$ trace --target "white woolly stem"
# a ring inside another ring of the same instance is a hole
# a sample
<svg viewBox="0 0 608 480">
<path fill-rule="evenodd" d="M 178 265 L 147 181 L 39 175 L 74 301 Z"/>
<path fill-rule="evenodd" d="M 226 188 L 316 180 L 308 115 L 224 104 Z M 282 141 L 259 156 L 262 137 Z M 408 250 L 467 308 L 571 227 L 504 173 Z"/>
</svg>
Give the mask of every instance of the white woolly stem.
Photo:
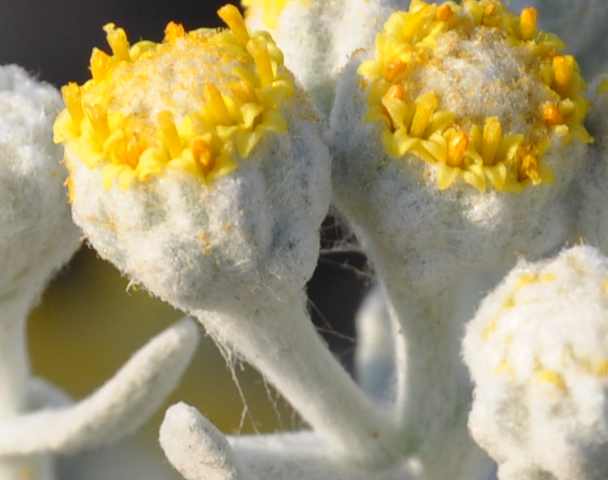
<svg viewBox="0 0 608 480">
<path fill-rule="evenodd" d="M 318 335 L 305 310 L 303 300 L 299 298 L 292 302 L 283 302 L 276 299 L 259 299 L 257 306 L 251 305 L 237 313 L 215 312 L 195 312 L 208 331 L 221 345 L 234 350 L 263 374 L 307 421 L 340 455 L 369 466 L 388 465 L 400 457 L 402 451 L 396 431 L 377 410 L 336 360 Z"/>
<path fill-rule="evenodd" d="M 26 295 L 9 296 L 0 299 L 0 421 L 18 416 L 29 409 L 30 368 L 26 336 L 26 319 L 31 303 Z M 52 460 L 48 455 L 36 455 L 25 457 L 0 457 L 0 480 L 22 480 L 26 478 L 34 478 L 38 480 L 54 480 L 54 476 Z"/>
<path fill-rule="evenodd" d="M 490 466 L 485 456 L 470 437 L 467 426 L 467 418 L 471 403 L 471 386 L 469 376 L 460 354 L 465 322 L 473 315 L 485 281 L 484 276 L 471 272 L 459 276 L 457 282 L 435 295 L 413 294 L 401 274 L 403 270 L 394 259 L 375 259 L 381 261 L 377 266 L 389 300 L 391 312 L 398 326 L 396 338 L 396 396 L 395 407 L 399 426 L 406 440 L 408 451 L 418 455 L 424 466 L 426 478 L 468 480 L 487 477 Z"/>
</svg>

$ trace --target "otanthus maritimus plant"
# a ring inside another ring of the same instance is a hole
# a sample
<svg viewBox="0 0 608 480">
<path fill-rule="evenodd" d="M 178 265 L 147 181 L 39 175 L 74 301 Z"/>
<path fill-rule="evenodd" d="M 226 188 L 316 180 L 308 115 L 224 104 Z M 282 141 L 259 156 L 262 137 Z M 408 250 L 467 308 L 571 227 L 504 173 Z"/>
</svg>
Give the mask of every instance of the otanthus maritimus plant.
<svg viewBox="0 0 608 480">
<path fill-rule="evenodd" d="M 532 360 L 527 371 L 504 374 L 467 343 L 465 351 L 478 390 L 475 398 L 460 343 L 479 302 L 522 257 L 528 262 L 549 258 L 582 235 L 601 245 L 604 226 L 594 227 L 595 212 L 603 212 L 604 138 L 595 146 L 585 123 L 590 105 L 582 72 L 574 55 L 556 35 L 543 31 L 539 10 L 558 26 L 565 16 L 542 2 L 513 14 L 498 0 L 469 0 L 441 3 L 380 1 L 250 0 L 245 18 L 230 4 L 218 11 L 228 29 L 185 31 L 181 25 L 169 23 L 163 41 L 129 43 L 125 31 L 111 24 L 104 27 L 112 54 L 95 49 L 91 58 L 92 79 L 81 86 L 71 83 L 62 90 L 66 107 L 55 123 L 55 139 L 64 146 L 73 216 L 92 246 L 136 283 L 199 320 L 228 356 L 249 361 L 293 405 L 310 427 L 300 432 L 226 437 L 194 408 L 180 403 L 167 410 L 159 440 L 168 459 L 186 479 L 367 479 L 486 480 L 495 466 L 484 450 L 499 463 L 502 480 L 523 477 L 529 480 L 601 477 L 603 464 L 592 456 L 606 447 L 600 408 L 592 416 L 563 422 L 578 404 L 572 389 L 585 378 L 585 363 L 545 365 L 554 353 L 567 351 L 559 322 L 575 322 L 581 296 L 569 296 L 572 278 L 592 294 L 586 304 L 591 311 L 602 302 L 594 269 L 585 265 L 603 263 L 599 253 L 581 248 L 558 258 L 590 257 L 574 266 L 575 274 L 559 273 L 542 295 L 526 286 L 545 323 L 531 335 L 494 334 L 482 339 L 494 351 L 525 352 Z M 318 229 L 331 200 L 356 235 L 377 274 L 381 302 L 361 316 L 362 331 L 376 335 L 374 343 L 363 337 L 357 357 L 363 385 L 358 386 L 328 352 L 308 320 L 303 290 L 318 257 Z M 538 372 L 560 389 L 556 412 L 536 405 L 543 400 L 531 379 Z M 516 325 L 528 310 L 526 302 L 493 301 L 487 300 Z M 604 403 L 603 372 L 592 360 L 590 388 L 600 406 Z M 562 456 L 555 461 L 537 441 L 554 431 Z M 517 400 L 519 418 L 504 420 L 505 398 Z M 605 358 L 599 341 L 582 358 Z M 593 321 L 585 325 L 587 339 L 604 328 Z M 601 108 L 591 118 L 591 133 L 600 131 Z M 550 300 L 563 292 L 563 308 L 557 313 Z M 393 365 L 380 370 L 370 364 L 390 357 Z M 481 330 L 474 319 L 467 338 Z M 369 380 L 369 373 L 384 375 L 377 384 Z M 482 306 L 478 318 L 493 322 Z M 574 16 L 584 26 L 591 17 Z"/>
</svg>

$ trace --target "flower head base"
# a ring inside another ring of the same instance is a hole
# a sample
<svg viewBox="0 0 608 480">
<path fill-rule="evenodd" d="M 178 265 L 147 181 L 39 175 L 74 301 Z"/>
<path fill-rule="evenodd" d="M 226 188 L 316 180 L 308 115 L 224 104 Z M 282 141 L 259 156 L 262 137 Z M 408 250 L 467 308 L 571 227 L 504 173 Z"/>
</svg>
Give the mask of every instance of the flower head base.
<svg viewBox="0 0 608 480">
<path fill-rule="evenodd" d="M 135 180 L 144 182 L 152 176 L 161 175 L 166 168 L 180 168 L 207 182 L 232 170 L 238 162 L 246 159 L 267 131 L 284 132 L 288 127 L 280 111 L 283 101 L 293 93 L 293 83 L 282 67 L 283 57 L 268 35 L 260 32 L 249 33 L 237 8 L 227 4 L 218 13 L 230 28 L 222 31 L 201 29 L 186 33 L 181 25 L 169 23 L 162 43 L 142 41 L 130 46 L 125 31 L 110 24 L 104 27 L 113 55 L 94 49 L 90 67 L 93 78 L 81 87 L 72 82 L 61 90 L 67 107 L 55 124 L 55 139 L 71 148 L 89 168 L 103 168 L 105 188 L 110 188 L 116 178 L 124 190 Z"/>
<path fill-rule="evenodd" d="M 581 124 L 590 103 L 580 94 L 586 89 L 574 57 L 560 53 L 564 44 L 556 37 L 536 30 L 537 15 L 535 9 L 524 9 L 519 17 L 511 13 L 497 0 L 467 0 L 461 6 L 449 1 L 439 5 L 413 0 L 409 12 L 397 12 L 386 22 L 383 32 L 377 36 L 375 57 L 361 64 L 359 72 L 369 83 L 367 121 L 383 121 L 383 142 L 386 150 L 392 157 L 402 157 L 409 153 L 435 166 L 439 188 L 448 188 L 458 177 L 480 190 L 485 190 L 489 184 L 496 190 L 519 191 L 526 186 L 551 183 L 554 175 L 543 161 L 543 154 L 555 142 L 569 142 L 572 138 L 589 143 L 591 138 Z"/>
</svg>

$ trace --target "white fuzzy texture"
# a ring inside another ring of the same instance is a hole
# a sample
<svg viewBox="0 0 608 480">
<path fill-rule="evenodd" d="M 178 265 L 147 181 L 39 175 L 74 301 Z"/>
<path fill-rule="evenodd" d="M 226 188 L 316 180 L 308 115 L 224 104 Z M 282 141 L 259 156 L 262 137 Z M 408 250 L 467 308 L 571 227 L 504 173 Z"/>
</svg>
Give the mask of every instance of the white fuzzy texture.
<svg viewBox="0 0 608 480">
<path fill-rule="evenodd" d="M 180 170 L 167 169 L 164 174 L 145 183 L 134 183 L 126 192 L 115 184 L 109 191 L 102 185 L 101 169 L 89 170 L 68 148 L 67 157 L 72 169 L 74 218 L 101 256 L 111 261 L 135 282 L 143 284 L 153 294 L 186 311 L 197 309 L 229 309 L 261 294 L 286 298 L 301 290 L 315 268 L 318 251 L 318 228 L 327 210 L 329 199 L 329 155 L 318 137 L 319 124 L 303 97 L 298 95 L 286 103 L 283 113 L 289 125 L 289 132 L 285 134 L 267 133 L 247 159 L 237 159 L 238 168 L 208 184 Z"/>
<path fill-rule="evenodd" d="M 499 286 L 483 302 L 477 314 L 468 326 L 464 344 L 464 357 L 475 382 L 475 399 L 469 422 L 473 436 L 499 463 L 499 479 L 504 480 L 603 480 L 608 477 L 608 421 L 606 415 L 608 405 L 608 259 L 588 245 L 565 250 L 554 260 L 536 263 L 520 262 Z"/>
<path fill-rule="evenodd" d="M 397 9 L 406 9 L 409 4 L 407 0 L 339 0 L 335 1 L 319 0 L 290 0 L 279 16 L 276 28 L 270 29 L 261 21 L 261 8 L 253 6 L 247 14 L 247 25 L 254 30 L 261 29 L 269 30 L 277 43 L 285 55 L 285 64 L 294 74 L 306 90 L 314 96 L 320 109 L 328 115 L 333 99 L 333 94 L 339 74 L 353 52 L 358 49 L 370 47 L 385 20 Z"/>
<path fill-rule="evenodd" d="M 191 319 L 185 319 L 161 333 L 136 353 L 114 377 L 86 399 L 72 405 L 57 407 L 53 404 L 62 403 L 60 395 L 47 387 L 35 389 L 39 392 L 31 403 L 37 403 L 47 397 L 50 404 L 37 411 L 7 419 L 0 423 L 0 458 L 6 457 L 27 456 L 48 453 L 68 453 L 91 448 L 116 441 L 135 432 L 149 417 L 176 385 L 189 362 L 200 338 L 196 324 Z"/>
<path fill-rule="evenodd" d="M 412 291 L 426 295 L 444 289 L 463 267 L 490 270 L 510 268 L 519 254 L 535 259 L 554 251 L 568 239 L 573 221 L 569 205 L 568 188 L 581 167 L 587 146 L 575 140 L 564 146 L 558 137 L 543 155 L 543 161 L 554 173 L 556 180 L 553 184 L 528 187 L 519 193 L 480 191 L 460 179 L 444 191 L 438 188 L 434 167 L 411 155 L 400 158 L 389 157 L 380 138 L 380 122 L 365 123 L 363 119 L 368 108 L 366 93 L 361 88 L 356 70 L 359 62 L 354 60 L 346 68 L 339 85 L 331 120 L 330 140 L 335 157 L 333 168 L 334 201 L 353 227 L 364 248 L 373 256 L 378 249 L 391 253 L 391 261 L 402 264 L 403 280 Z M 472 97 L 471 109 L 480 110 L 482 102 L 510 102 L 510 96 L 492 99 Z M 503 72 L 488 69 L 478 81 L 491 84 L 500 79 Z M 503 108 L 503 113 L 517 111 L 515 104 Z M 472 82 L 467 88 L 474 90 L 480 87 Z"/>
<path fill-rule="evenodd" d="M 406 462 L 388 471 L 371 473 L 342 463 L 332 455 L 332 451 L 323 440 L 310 431 L 305 431 L 263 435 L 238 436 L 226 438 L 205 418 L 194 407 L 180 403 L 168 408 L 160 432 L 160 443 L 171 464 L 188 480 L 365 480 L 372 478 L 379 480 L 408 480 L 417 478 L 415 466 Z"/>
<path fill-rule="evenodd" d="M 605 34 L 605 26 L 608 19 L 608 11 L 605 0 L 511 0 L 510 9 L 517 12 L 526 7 L 535 7 L 538 12 L 539 28 L 545 31 L 555 32 L 568 46 L 568 52 L 576 55 L 585 73 L 589 75 L 599 73 L 606 67 L 608 38 Z"/>
<path fill-rule="evenodd" d="M 592 129 L 590 133 L 594 136 L 594 144 L 590 147 L 590 151 L 583 170 L 578 176 L 574 185 L 572 196 L 577 201 L 573 205 L 577 220 L 576 234 L 587 243 L 600 249 L 604 254 L 608 254 L 608 209 L 606 208 L 608 187 L 608 118 L 606 114 L 608 110 L 608 96 L 604 94 L 598 94 L 593 98 L 594 108 L 590 113 L 589 124 Z"/>
<path fill-rule="evenodd" d="M 19 67 L 13 65 L 0 67 L 0 263 L 2 267 L 0 278 L 0 297 L 27 290 L 31 302 L 35 301 L 49 277 L 69 259 L 80 244 L 79 231 L 72 222 L 64 184 L 68 171 L 60 163 L 64 149 L 53 144 L 52 124 L 62 105 L 58 92 L 52 87 L 35 80 Z"/>
</svg>

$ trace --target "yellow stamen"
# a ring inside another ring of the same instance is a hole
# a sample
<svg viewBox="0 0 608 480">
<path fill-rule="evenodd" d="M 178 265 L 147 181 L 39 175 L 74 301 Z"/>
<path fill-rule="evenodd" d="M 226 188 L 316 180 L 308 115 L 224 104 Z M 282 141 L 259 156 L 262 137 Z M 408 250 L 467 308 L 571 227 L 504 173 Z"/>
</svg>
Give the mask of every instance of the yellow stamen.
<svg viewBox="0 0 608 480">
<path fill-rule="evenodd" d="M 406 94 L 405 90 L 403 86 L 399 84 L 395 84 L 390 87 L 386 93 L 383 98 L 390 99 L 406 100 Z"/>
<path fill-rule="evenodd" d="M 439 104 L 439 100 L 434 92 L 427 92 L 416 100 L 416 109 L 409 132 L 412 137 L 423 137 L 427 126 L 431 117 Z"/>
<path fill-rule="evenodd" d="M 518 170 L 518 181 L 521 182 L 530 179 L 534 185 L 541 184 L 541 180 L 538 169 L 538 160 L 537 155 L 534 154 L 530 145 L 525 147 L 520 147 L 518 154 L 520 158 L 520 164 Z"/>
<path fill-rule="evenodd" d="M 163 111 L 158 114 L 158 134 L 162 142 L 167 149 L 171 158 L 178 158 L 183 151 L 183 145 L 178 132 L 174 121 L 173 114 L 169 111 Z"/>
<path fill-rule="evenodd" d="M 221 93 L 216 85 L 208 84 L 203 87 L 204 96 L 210 107 L 218 123 L 224 125 L 228 125 L 232 123 L 228 110 Z"/>
<path fill-rule="evenodd" d="M 168 23 L 168 24 L 165 30 L 165 34 L 164 41 L 167 42 L 173 42 L 177 39 L 185 36 L 185 30 L 183 26 L 172 21 Z"/>
<path fill-rule="evenodd" d="M 69 82 L 67 86 L 62 87 L 61 92 L 68 111 L 73 122 L 79 129 L 79 126 L 84 117 L 84 112 L 82 106 L 80 87 L 75 82 Z"/>
<path fill-rule="evenodd" d="M 383 74 L 384 79 L 390 82 L 394 82 L 400 75 L 404 74 L 407 68 L 407 63 L 406 63 L 399 59 L 395 59 L 390 62 L 385 66 Z"/>
<path fill-rule="evenodd" d="M 237 42 L 242 45 L 246 45 L 250 38 L 249 33 L 239 9 L 233 5 L 229 4 L 220 8 L 217 12 L 219 16 L 228 26 L 233 33 Z"/>
<path fill-rule="evenodd" d="M 522 9 L 520 17 L 520 31 L 522 40 L 527 41 L 533 39 L 536 33 L 537 19 L 538 15 L 536 9 L 532 7 Z"/>
<path fill-rule="evenodd" d="M 88 104 L 83 106 L 84 113 L 89 120 L 95 132 L 98 142 L 102 143 L 109 137 L 110 133 L 108 122 L 107 111 L 101 104 Z"/>
<path fill-rule="evenodd" d="M 547 103 L 544 107 L 543 114 L 545 121 L 548 126 L 553 126 L 560 125 L 564 124 L 565 119 L 562 113 L 559 109 L 557 105 L 551 103 Z"/>
<path fill-rule="evenodd" d="M 468 147 L 469 143 L 468 137 L 466 133 L 462 132 L 457 132 L 454 136 L 448 143 L 448 150 L 447 165 L 454 167 L 461 167 L 465 157 L 465 153 Z"/>
<path fill-rule="evenodd" d="M 481 153 L 484 165 L 490 166 L 494 165 L 496 158 L 496 154 L 499 148 L 502 137 L 502 125 L 497 117 L 487 117 L 483 130 L 482 149 Z"/>
<path fill-rule="evenodd" d="M 109 56 L 104 52 L 94 47 L 91 57 L 90 62 L 90 68 L 92 75 L 94 81 L 98 82 L 102 80 L 108 72 L 111 60 Z"/>
<path fill-rule="evenodd" d="M 251 38 L 247 44 L 247 51 L 251 54 L 258 69 L 262 86 L 272 84 L 275 78 L 270 57 L 267 50 L 265 42 L 260 38 L 255 39 Z"/>
<path fill-rule="evenodd" d="M 113 23 L 109 23 L 102 28 L 106 32 L 107 40 L 111 48 L 115 58 L 120 61 L 130 61 L 131 59 L 129 51 L 129 43 L 125 31 L 121 28 L 116 28 Z"/>
<path fill-rule="evenodd" d="M 205 175 L 206 175 L 212 171 L 215 165 L 215 159 L 212 154 L 208 143 L 201 139 L 198 138 L 193 140 L 191 148 L 192 153 L 196 163 L 198 164 Z"/>
<path fill-rule="evenodd" d="M 435 18 L 440 21 L 448 22 L 453 16 L 453 11 L 450 5 L 447 4 L 443 4 L 439 6 L 438 7 L 436 11 Z"/>
<path fill-rule="evenodd" d="M 573 55 L 565 55 L 561 56 L 555 56 L 552 61 L 555 78 L 554 77 L 555 89 L 562 97 L 568 96 L 568 91 L 573 77 L 575 65 L 575 61 Z"/>
</svg>

